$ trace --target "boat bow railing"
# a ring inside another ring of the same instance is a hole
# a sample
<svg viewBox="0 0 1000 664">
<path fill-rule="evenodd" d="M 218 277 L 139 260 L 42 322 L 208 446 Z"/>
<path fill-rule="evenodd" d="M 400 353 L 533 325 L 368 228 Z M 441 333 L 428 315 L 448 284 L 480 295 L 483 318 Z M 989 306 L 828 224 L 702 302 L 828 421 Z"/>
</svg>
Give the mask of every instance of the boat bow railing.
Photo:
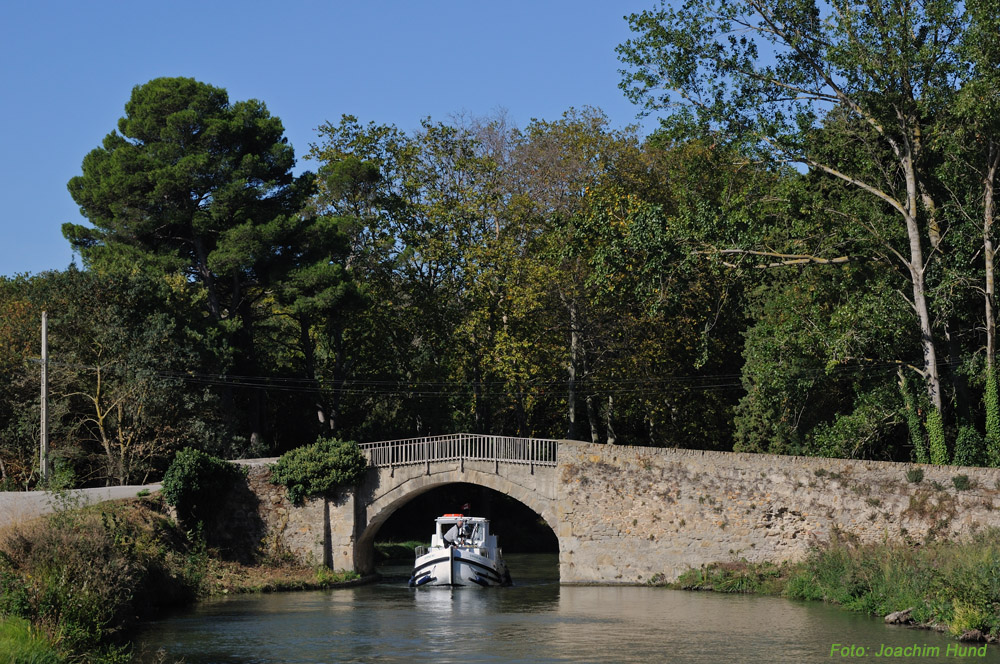
<svg viewBox="0 0 1000 664">
<path fill-rule="evenodd" d="M 477 434 L 459 433 L 446 435 L 364 443 L 359 445 L 368 457 L 370 465 L 377 467 L 391 467 L 422 464 L 429 465 L 434 462 L 459 462 L 464 467 L 464 461 L 484 461 L 494 463 L 495 469 L 501 464 L 528 465 L 532 467 L 539 466 L 555 466 L 558 441 L 550 439 L 527 438 Z"/>
</svg>

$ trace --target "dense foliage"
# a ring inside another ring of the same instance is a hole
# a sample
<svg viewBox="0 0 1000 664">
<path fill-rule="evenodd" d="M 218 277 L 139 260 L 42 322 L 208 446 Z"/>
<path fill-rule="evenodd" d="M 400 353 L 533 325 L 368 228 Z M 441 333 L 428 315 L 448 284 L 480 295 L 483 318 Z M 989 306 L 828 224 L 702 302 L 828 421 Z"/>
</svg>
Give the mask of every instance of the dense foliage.
<svg viewBox="0 0 1000 664">
<path fill-rule="evenodd" d="M 29 621 L 22 618 L 8 617 L 0 617 L 0 652 L 7 654 L 13 663 L 29 662 L 33 664 L 61 664 L 66 661 Z"/>
<path fill-rule="evenodd" d="M 293 176 L 294 154 L 280 123 L 259 100 L 230 101 L 225 90 L 186 78 L 162 78 L 135 87 L 116 128 L 85 159 L 69 188 L 90 223 L 63 226 L 85 268 L 0 280 L 0 480 L 9 489 L 37 484 L 38 403 L 37 326 L 42 309 L 50 313 L 53 449 L 60 478 L 78 483 L 124 483 L 157 477 L 185 444 L 221 457 L 276 455 L 322 436 L 367 440 L 467 431 L 648 445 L 1000 466 L 1000 400 L 996 372 L 994 227 L 1000 155 L 1000 7 L 997 0 L 869 3 L 694 0 L 682 6 L 664 5 L 629 17 L 634 37 L 619 47 L 626 94 L 663 122 L 650 136 L 612 127 L 604 113 L 587 107 L 517 129 L 503 116 L 424 120 L 415 132 L 345 117 L 321 125 L 306 158 L 316 171 Z"/>
<path fill-rule="evenodd" d="M 8 527 L 0 535 L 0 615 L 28 619 L 65 652 L 83 652 L 113 643 L 114 636 L 152 610 L 189 601 L 199 589 L 204 566 L 200 549 L 192 544 L 154 502 L 137 502 L 132 505 L 104 504 L 98 508 L 74 509 L 72 504 L 45 518 Z M 124 651 L 118 657 L 112 645 L 106 661 L 125 661 Z"/>
<path fill-rule="evenodd" d="M 367 468 L 367 460 L 355 442 L 329 438 L 321 438 L 316 442 L 287 452 L 281 456 L 272 468 L 272 482 L 286 486 L 289 499 L 295 504 L 300 504 L 308 497 L 328 496 L 338 488 L 355 484 L 360 480 Z"/>
<path fill-rule="evenodd" d="M 216 510 L 219 504 L 233 488 L 234 484 L 243 477 L 242 471 L 237 465 L 210 455 L 193 448 L 185 448 L 177 453 L 163 476 L 161 493 L 168 504 L 175 508 L 181 522 L 193 526 L 200 522 L 205 522 Z"/>
</svg>

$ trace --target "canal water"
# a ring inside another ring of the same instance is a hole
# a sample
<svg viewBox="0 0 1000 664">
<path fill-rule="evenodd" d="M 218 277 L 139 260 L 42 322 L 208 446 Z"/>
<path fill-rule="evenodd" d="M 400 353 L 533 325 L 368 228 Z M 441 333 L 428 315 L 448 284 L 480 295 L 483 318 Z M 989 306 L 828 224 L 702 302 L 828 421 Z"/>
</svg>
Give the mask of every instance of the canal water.
<svg viewBox="0 0 1000 664">
<path fill-rule="evenodd" d="M 148 624 L 136 638 L 137 662 L 184 662 L 188 664 L 305 664 L 355 662 L 503 662 L 686 663 L 867 661 L 944 662 L 953 661 L 1000 662 L 1000 649 L 988 645 L 985 655 L 956 656 L 955 646 L 968 647 L 934 632 L 893 627 L 819 603 L 802 603 L 776 598 L 688 592 L 645 587 L 559 586 L 556 554 L 507 555 L 515 586 L 507 588 L 407 588 L 408 567 L 382 567 L 383 581 L 371 585 L 323 591 L 239 596 L 209 601 Z"/>
</svg>

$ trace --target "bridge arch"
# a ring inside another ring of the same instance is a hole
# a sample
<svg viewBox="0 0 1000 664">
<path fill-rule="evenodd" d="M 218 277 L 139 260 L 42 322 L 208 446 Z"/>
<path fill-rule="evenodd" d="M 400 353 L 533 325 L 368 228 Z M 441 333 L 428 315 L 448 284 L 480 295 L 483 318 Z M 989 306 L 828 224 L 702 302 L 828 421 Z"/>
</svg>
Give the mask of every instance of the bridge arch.
<svg viewBox="0 0 1000 664">
<path fill-rule="evenodd" d="M 456 483 L 464 483 L 484 487 L 513 498 L 538 514 L 558 538 L 557 489 L 555 458 L 555 441 L 545 441 L 459 434 L 454 436 L 403 441 L 404 454 L 400 455 L 400 441 L 393 441 L 392 446 L 395 456 L 391 459 L 381 454 L 377 443 L 364 445 L 373 466 L 359 489 L 355 506 L 355 525 L 354 556 L 355 568 L 364 574 L 374 570 L 374 540 L 378 531 L 395 512 L 418 496 L 437 488 Z M 412 443 L 413 448 L 405 452 L 406 443 Z"/>
</svg>

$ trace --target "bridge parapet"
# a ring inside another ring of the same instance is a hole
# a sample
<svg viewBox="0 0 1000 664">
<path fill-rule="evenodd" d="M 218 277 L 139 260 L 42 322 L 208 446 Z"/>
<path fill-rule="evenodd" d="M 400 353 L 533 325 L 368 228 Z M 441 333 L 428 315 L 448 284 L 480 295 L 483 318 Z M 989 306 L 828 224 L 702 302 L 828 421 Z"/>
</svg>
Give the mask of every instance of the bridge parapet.
<svg viewBox="0 0 1000 664">
<path fill-rule="evenodd" d="M 554 467 L 557 463 L 556 456 L 558 445 L 557 440 L 462 433 L 445 435 L 365 443 L 359 445 L 366 454 L 372 466 L 380 468 L 423 464 L 427 466 L 435 462 L 458 461 L 483 461 L 493 463 L 495 468 L 502 464 Z"/>
</svg>

